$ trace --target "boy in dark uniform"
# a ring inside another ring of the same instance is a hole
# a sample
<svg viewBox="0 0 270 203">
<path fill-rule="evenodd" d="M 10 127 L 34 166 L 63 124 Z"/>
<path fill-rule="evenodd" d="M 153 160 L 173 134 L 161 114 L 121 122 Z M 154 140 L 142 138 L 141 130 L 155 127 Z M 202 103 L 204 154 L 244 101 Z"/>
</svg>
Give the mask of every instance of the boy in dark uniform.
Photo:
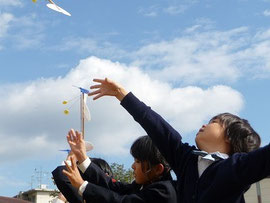
<svg viewBox="0 0 270 203">
<path fill-rule="evenodd" d="M 178 202 L 185 203 L 191 203 L 195 202 L 202 203 L 245 203 L 243 195 L 250 185 L 270 175 L 270 145 L 260 148 L 260 138 L 247 121 L 229 113 L 220 114 L 212 118 L 208 124 L 202 126 L 197 134 L 195 139 L 197 148 L 186 143 L 182 143 L 182 138 L 178 132 L 174 129 L 159 115 L 150 108 L 136 98 L 132 93 L 128 93 L 125 89 L 116 83 L 106 78 L 105 80 L 97 79 L 93 80 L 99 84 L 90 87 L 97 90 L 89 94 L 89 96 L 95 95 L 94 100 L 104 96 L 115 96 L 121 103 L 121 104 L 146 131 L 170 165 L 177 176 L 177 188 Z"/>
</svg>

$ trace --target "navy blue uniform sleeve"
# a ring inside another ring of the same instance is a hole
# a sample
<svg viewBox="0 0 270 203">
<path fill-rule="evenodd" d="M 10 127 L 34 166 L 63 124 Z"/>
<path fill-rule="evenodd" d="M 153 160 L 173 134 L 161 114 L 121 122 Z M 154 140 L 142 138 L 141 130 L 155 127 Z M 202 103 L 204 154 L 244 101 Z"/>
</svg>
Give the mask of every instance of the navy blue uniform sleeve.
<svg viewBox="0 0 270 203">
<path fill-rule="evenodd" d="M 88 181 L 89 182 L 114 191 L 116 192 L 120 192 L 120 191 L 124 193 L 130 192 L 134 187 L 138 187 L 139 188 L 140 186 L 134 183 L 135 184 L 131 184 L 120 182 L 116 182 L 112 180 L 112 178 L 107 176 L 96 164 L 92 162 L 86 170 L 83 175 L 83 179 Z"/>
<path fill-rule="evenodd" d="M 162 154 L 168 162 L 177 175 L 181 175 L 185 167 L 184 166 L 187 162 L 191 155 L 191 151 L 196 147 L 192 147 L 187 144 L 183 144 L 181 135 L 167 122 L 158 114 L 154 111 L 148 106 L 147 106 L 137 98 L 130 92 L 124 98 L 121 102 L 121 104 L 133 117 L 144 129 L 151 138 Z"/>
<path fill-rule="evenodd" d="M 122 194 L 113 191 L 97 185 L 90 183 L 89 182 L 83 194 L 84 199 L 88 202 L 95 203 L 154 203 L 152 202 L 159 203 L 176 203 L 177 201 L 176 197 L 176 193 L 170 181 L 166 181 L 166 183 L 156 183 L 152 184 L 146 188 L 141 190 L 137 190 L 137 192 Z"/>
<path fill-rule="evenodd" d="M 236 154 L 231 157 L 232 161 L 232 165 L 235 171 L 236 177 L 240 183 L 246 185 L 254 183 L 270 175 L 270 144 L 267 145 L 251 152 L 247 153 L 242 153 Z"/>
<path fill-rule="evenodd" d="M 63 174 L 62 170 L 67 168 L 64 166 L 58 166 L 52 173 L 55 183 L 62 194 L 64 195 L 68 202 L 75 203 L 83 203 L 82 198 L 79 194 L 77 189 L 73 187 L 67 177 Z"/>
</svg>

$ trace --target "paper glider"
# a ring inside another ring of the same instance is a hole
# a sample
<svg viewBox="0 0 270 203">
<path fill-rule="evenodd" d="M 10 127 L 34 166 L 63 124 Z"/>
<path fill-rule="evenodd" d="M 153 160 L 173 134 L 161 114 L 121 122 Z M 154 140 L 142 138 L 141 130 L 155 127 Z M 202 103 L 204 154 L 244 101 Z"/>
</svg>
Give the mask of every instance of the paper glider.
<svg viewBox="0 0 270 203">
<path fill-rule="evenodd" d="M 91 142 L 85 141 L 85 147 L 87 152 L 92 150 L 93 148 L 93 144 Z M 62 149 L 64 150 L 60 150 L 58 151 L 65 152 L 68 154 L 70 153 L 71 149 Z"/>
<path fill-rule="evenodd" d="M 86 120 L 90 121 L 91 119 L 90 111 L 89 110 L 86 104 L 86 103 L 88 96 L 89 90 L 85 89 L 81 87 L 73 86 L 79 89 L 81 93 L 80 98 L 80 113 L 81 127 L 81 131 L 84 138 L 85 131 L 84 129 L 85 123 L 84 125 L 85 121 Z M 69 110 L 67 109 L 65 109 L 64 112 L 65 114 L 69 114 Z M 68 104 L 68 101 L 64 101 L 62 102 L 64 105 Z"/>
<path fill-rule="evenodd" d="M 71 16 L 71 14 L 62 8 L 60 7 L 51 0 L 47 0 L 50 2 L 47 4 L 47 7 L 53 10 L 61 13 L 68 16 Z M 36 0 L 31 0 L 35 3 L 38 1 Z"/>
<path fill-rule="evenodd" d="M 90 121 L 91 119 L 90 111 L 89 110 L 86 103 L 89 91 L 90 90 L 85 89 L 81 87 L 73 86 L 79 89 L 81 93 L 80 98 L 80 114 L 81 128 L 81 132 L 84 139 L 85 132 L 84 127 L 85 129 L 85 120 L 86 120 Z M 85 141 L 85 145 L 86 151 L 91 151 L 94 147 L 92 143 L 88 141 Z M 63 149 L 65 150 L 60 150 L 58 151 L 63 151 L 68 153 L 71 151 L 68 149 Z M 65 114 L 69 114 L 69 110 L 65 109 L 64 112 Z M 68 104 L 68 101 L 64 101 L 62 102 L 64 105 Z"/>
</svg>

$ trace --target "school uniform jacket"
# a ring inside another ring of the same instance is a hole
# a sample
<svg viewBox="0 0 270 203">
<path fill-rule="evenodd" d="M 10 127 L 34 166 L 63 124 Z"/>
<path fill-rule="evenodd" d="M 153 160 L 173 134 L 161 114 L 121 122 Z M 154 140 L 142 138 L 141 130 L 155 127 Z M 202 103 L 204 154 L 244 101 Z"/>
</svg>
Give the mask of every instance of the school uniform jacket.
<svg viewBox="0 0 270 203">
<path fill-rule="evenodd" d="M 120 103 L 146 131 L 170 165 L 177 176 L 177 186 L 178 203 L 185 203 L 244 203 L 245 201 L 243 195 L 252 183 L 256 182 L 270 175 L 270 144 L 252 152 L 248 153 L 236 153 L 227 159 L 218 161 L 215 162 L 208 167 L 199 178 L 198 171 L 198 155 L 193 154 L 192 151 L 197 148 L 186 143 L 182 143 L 182 136 L 174 129 L 159 115 L 150 108 L 140 101 L 131 93 L 128 93 Z"/>
<path fill-rule="evenodd" d="M 177 197 L 175 189 L 170 175 L 150 184 L 142 186 L 137 184 L 134 181 L 132 184 L 128 184 L 120 182 L 114 182 L 111 178 L 106 176 L 100 168 L 93 163 L 92 162 L 83 175 L 88 180 L 88 184 L 83 194 L 83 199 L 90 203 L 138 203 L 177 203 Z"/>
<path fill-rule="evenodd" d="M 52 173 L 54 180 L 55 183 L 60 192 L 62 193 L 69 203 L 82 203 L 83 201 L 82 196 L 80 196 L 77 189 L 71 185 L 71 184 L 68 178 L 62 173 L 63 169 L 67 170 L 66 167 L 67 166 L 58 166 Z M 82 176 L 84 175 L 82 174 L 81 174 Z"/>
<path fill-rule="evenodd" d="M 90 165 L 82 175 L 84 180 L 88 180 L 88 184 L 83 194 L 83 199 L 88 203 L 177 203 L 177 197 L 174 185 L 171 176 L 164 177 L 160 180 L 144 186 L 135 183 L 129 184 L 114 181 L 103 172 L 97 165 L 92 162 Z M 66 176 L 61 172 L 66 166 L 58 166 L 52 173 L 56 184 L 58 188 L 64 195 L 69 202 L 73 203 L 82 202 L 82 198 L 81 198 L 76 190 L 70 183 Z"/>
</svg>

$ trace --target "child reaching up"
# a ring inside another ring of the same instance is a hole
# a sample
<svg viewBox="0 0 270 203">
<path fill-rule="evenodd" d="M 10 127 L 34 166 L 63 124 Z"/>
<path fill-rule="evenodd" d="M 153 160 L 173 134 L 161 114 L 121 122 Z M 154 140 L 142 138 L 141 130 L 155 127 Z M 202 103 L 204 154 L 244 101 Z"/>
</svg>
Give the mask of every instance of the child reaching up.
<svg viewBox="0 0 270 203">
<path fill-rule="evenodd" d="M 82 203 L 83 201 L 81 194 L 80 196 L 77 189 L 71 185 L 71 184 L 67 177 L 61 172 L 67 167 L 64 165 L 63 165 L 56 167 L 56 168 L 52 173 L 54 181 L 57 186 L 58 190 L 59 188 L 60 193 L 58 198 L 54 200 L 54 203 L 68 202 L 73 203 Z M 113 182 L 117 181 L 113 178 L 113 174 L 111 169 L 108 163 L 104 160 L 100 158 L 90 158 L 91 162 L 101 169 L 104 174 L 112 179 Z M 73 152 L 70 152 L 66 160 L 70 163 L 71 157 L 74 156 Z M 86 179 L 83 174 L 81 174 L 83 179 Z"/>
<path fill-rule="evenodd" d="M 197 147 L 182 142 L 182 136 L 174 129 L 158 114 L 138 99 L 130 92 L 128 93 L 123 87 L 111 80 L 106 79 L 94 79 L 98 84 L 89 87 L 96 90 L 89 94 L 89 96 L 94 96 L 94 100 L 104 96 L 114 96 L 120 101 L 122 105 L 145 130 L 168 162 L 177 176 L 177 194 L 179 203 L 245 203 L 243 194 L 252 184 L 270 175 L 270 145 L 260 148 L 260 138 L 247 121 L 229 113 L 224 113 L 213 117 L 208 124 L 202 126 L 198 132 L 195 139 Z"/>
<path fill-rule="evenodd" d="M 170 167 L 153 143 L 149 136 L 143 136 L 138 138 L 132 145 L 130 151 L 131 154 L 134 158 L 134 162 L 132 165 L 135 181 L 131 184 L 112 181 L 110 177 L 106 176 L 102 170 L 93 163 L 86 154 L 85 145 L 81 133 L 78 132 L 71 129 L 67 137 L 68 142 L 73 153 L 74 153 L 79 164 L 78 166 L 84 177 L 84 181 L 80 173 L 72 156 L 71 158 L 72 166 L 66 165 L 67 170 L 63 170 L 63 172 L 68 178 L 73 186 L 78 190 L 80 194 L 86 202 L 97 203 L 176 203 L 176 193 L 170 173 Z"/>
</svg>

